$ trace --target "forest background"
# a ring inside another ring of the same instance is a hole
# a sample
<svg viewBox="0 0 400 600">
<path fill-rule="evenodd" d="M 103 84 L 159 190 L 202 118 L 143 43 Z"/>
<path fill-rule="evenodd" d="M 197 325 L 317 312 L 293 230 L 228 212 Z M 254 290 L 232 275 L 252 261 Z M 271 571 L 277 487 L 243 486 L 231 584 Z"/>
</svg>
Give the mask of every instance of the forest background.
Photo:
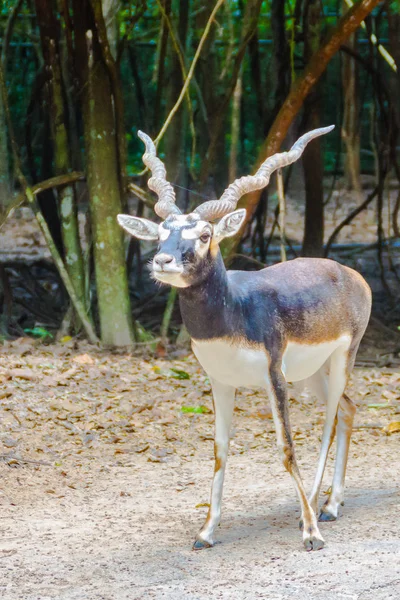
<svg viewBox="0 0 400 600">
<path fill-rule="evenodd" d="M 177 192 L 178 204 L 186 213 L 205 198 L 217 198 L 232 179 L 254 171 L 267 156 L 287 148 L 306 130 L 335 123 L 334 133 L 309 145 L 300 164 L 286 170 L 262 193 L 249 194 L 240 203 L 247 208 L 248 220 L 241 236 L 222 248 L 228 266 L 250 269 L 300 255 L 334 257 L 360 270 L 373 285 L 376 317 L 395 335 L 400 321 L 398 302 L 400 275 L 399 253 L 400 171 L 398 162 L 400 114 L 400 3 L 372 0 L 353 2 L 308 0 L 232 1 L 162 0 L 143 2 L 116 0 L 4 0 L 0 15 L 2 91 L 0 105 L 0 218 L 2 223 L 0 257 L 0 335 L 4 338 L 29 334 L 47 339 L 78 334 L 110 346 L 157 343 L 160 353 L 170 340 L 185 341 L 173 292 L 155 286 L 149 279 L 146 263 L 155 249 L 132 239 L 125 241 L 114 217 L 121 211 L 153 218 L 154 199 L 147 189 L 138 128 L 152 136 Z M 17 245 L 23 231 L 30 241 Z"/>
</svg>

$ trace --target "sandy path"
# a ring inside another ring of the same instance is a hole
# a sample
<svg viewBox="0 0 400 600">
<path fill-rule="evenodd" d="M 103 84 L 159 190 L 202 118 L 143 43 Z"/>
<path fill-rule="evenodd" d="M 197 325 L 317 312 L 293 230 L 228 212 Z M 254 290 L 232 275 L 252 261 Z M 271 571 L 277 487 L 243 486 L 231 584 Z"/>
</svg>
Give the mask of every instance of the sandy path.
<svg viewBox="0 0 400 600">
<path fill-rule="evenodd" d="M 144 411 L 133 417 L 136 430 L 122 441 L 102 442 L 93 448 L 82 446 L 51 462 L 43 450 L 35 455 L 35 443 L 52 438 L 58 453 L 75 439 L 64 427 L 53 428 L 53 423 L 40 422 L 26 430 L 31 460 L 48 460 L 48 466 L 0 463 L 1 489 L 0 550 L 0 597 L 9 600 L 44 600 L 56 598 L 68 600 L 131 600 L 145 598 L 202 600 L 207 598 L 252 599 L 383 600 L 400 597 L 400 553 L 399 492 L 400 434 L 386 435 L 379 427 L 398 419 L 395 392 L 386 409 L 368 409 L 371 403 L 381 401 L 377 377 L 364 399 L 360 397 L 348 474 L 346 503 L 339 521 L 320 526 L 327 545 L 320 553 L 305 553 L 298 528 L 299 508 L 289 476 L 284 473 L 275 451 L 271 420 L 250 413 L 259 410 L 260 397 L 242 395 L 239 400 L 249 412 L 235 413 L 234 434 L 224 496 L 223 519 L 216 537 L 221 542 L 212 549 L 194 553 L 190 546 L 207 510 L 195 505 L 207 502 L 212 471 L 212 443 L 208 438 L 212 430 L 212 414 L 184 416 L 174 421 L 154 412 Z M 297 436 L 299 464 L 308 490 L 311 486 L 321 431 L 321 408 L 309 399 L 291 406 L 293 429 L 308 432 Z M 172 449 L 163 462 L 149 462 L 149 451 L 127 453 L 123 448 L 132 441 L 148 440 L 151 447 L 161 434 Z M 191 358 L 186 366 L 192 380 L 178 384 L 180 393 L 189 397 L 195 387 L 205 383 Z M 23 398 L 34 397 L 40 383 L 26 383 Z M 21 426 L 8 424 L 9 430 L 1 435 L 24 435 Z M 328 488 L 334 462 L 330 456 L 324 488 Z M 354 383 L 362 390 L 364 371 L 358 370 Z M 382 381 L 393 380 L 393 374 L 382 373 Z M 94 368 L 105 356 L 94 355 Z M 143 394 L 154 394 L 144 382 Z M 117 356 L 109 360 L 118 362 L 129 359 Z M 31 369 L 35 369 L 35 355 L 30 360 Z M 249 447 L 240 445 L 248 435 Z M 39 397 L 38 406 L 49 401 Z M 176 414 L 176 406 L 171 404 L 171 414 Z M 19 395 L 14 398 L 15 412 Z"/>
</svg>

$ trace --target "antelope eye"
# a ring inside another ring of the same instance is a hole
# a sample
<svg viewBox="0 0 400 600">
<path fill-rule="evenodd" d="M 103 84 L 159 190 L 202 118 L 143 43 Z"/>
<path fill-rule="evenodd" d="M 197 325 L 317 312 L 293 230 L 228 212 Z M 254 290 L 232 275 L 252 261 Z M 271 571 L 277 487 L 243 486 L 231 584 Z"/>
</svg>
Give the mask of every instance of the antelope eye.
<svg viewBox="0 0 400 600">
<path fill-rule="evenodd" d="M 207 243 L 210 237 L 210 235 L 207 231 L 200 236 L 201 243 Z"/>
</svg>

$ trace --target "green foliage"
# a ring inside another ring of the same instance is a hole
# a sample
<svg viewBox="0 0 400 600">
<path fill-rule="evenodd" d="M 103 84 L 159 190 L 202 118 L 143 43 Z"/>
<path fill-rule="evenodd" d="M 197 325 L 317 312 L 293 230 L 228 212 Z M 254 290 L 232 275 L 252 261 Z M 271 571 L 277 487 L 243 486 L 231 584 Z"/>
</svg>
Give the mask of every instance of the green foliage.
<svg viewBox="0 0 400 600">
<path fill-rule="evenodd" d="M 24 329 L 24 332 L 42 340 L 49 340 L 54 338 L 53 334 L 52 334 L 44 328 L 39 326 L 37 326 L 31 329 L 28 328 Z"/>
</svg>

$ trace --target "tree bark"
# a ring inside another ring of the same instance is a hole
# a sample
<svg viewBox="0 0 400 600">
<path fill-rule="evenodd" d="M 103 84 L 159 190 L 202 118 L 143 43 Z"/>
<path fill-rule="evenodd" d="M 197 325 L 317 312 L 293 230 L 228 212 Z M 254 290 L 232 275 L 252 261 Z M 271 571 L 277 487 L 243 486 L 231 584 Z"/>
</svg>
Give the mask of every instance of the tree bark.
<svg viewBox="0 0 400 600">
<path fill-rule="evenodd" d="M 60 46 L 60 27 L 53 11 L 53 5 L 51 0 L 36 0 L 36 11 L 41 37 L 42 50 L 48 77 L 46 85 L 49 111 L 51 136 L 53 147 L 54 169 L 56 176 L 67 173 L 70 169 L 70 155 L 66 119 L 67 112 L 64 100 L 64 93 L 59 50 Z M 66 267 L 79 300 L 85 305 L 85 274 L 79 234 L 79 228 L 75 193 L 73 185 L 67 185 L 58 189 L 58 204 Z"/>
<path fill-rule="evenodd" d="M 323 250 L 324 223 L 323 188 L 323 164 L 321 150 L 321 140 L 318 138 L 308 145 L 303 153 L 302 160 L 305 184 L 305 213 L 304 234 L 302 252 L 303 256 L 312 256 L 317 257 L 322 256 Z M 314 52 L 318 51 L 320 44 L 321 22 L 321 12 L 319 0 L 308 0 L 304 16 L 304 56 L 306 65 Z M 304 132 L 321 127 L 320 110 L 321 101 L 318 83 L 304 101 L 304 109 L 303 128 Z"/>
<path fill-rule="evenodd" d="M 277 115 L 290 89 L 290 57 L 288 44 L 286 36 L 285 19 L 285 3 L 280 0 L 272 0 L 271 7 L 271 23 L 273 47 L 272 52 L 272 92 L 273 104 L 264 122 L 264 134 L 267 134 Z"/>
<path fill-rule="evenodd" d="M 344 171 L 347 189 L 356 191 L 360 201 L 362 197 L 362 191 L 360 179 L 360 137 L 359 114 L 358 81 L 358 66 L 356 61 L 352 57 L 347 54 L 343 54 L 342 59 L 342 77 L 343 99 L 343 119 L 341 131 L 341 135 L 346 149 L 346 154 L 344 164 Z M 356 50 L 357 33 L 353 33 L 348 40 L 347 45 L 351 50 Z M 344 1 L 342 4 L 344 13 L 346 5 Z"/>
<path fill-rule="evenodd" d="M 75 36 L 76 65 L 79 70 L 82 94 L 86 166 L 90 203 L 91 226 L 92 230 L 99 315 L 102 341 L 107 345 L 116 346 L 130 345 L 133 339 L 129 295 L 122 234 L 117 222 L 116 218 L 121 209 L 118 156 L 112 95 L 109 76 L 96 35 L 94 16 L 88 0 L 73 0 Z"/>
<path fill-rule="evenodd" d="M 185 120 L 185 105 L 182 104 L 165 135 L 165 162 L 169 180 L 178 184 L 183 187 L 185 184 L 187 176 L 187 170 L 184 158 L 184 150 L 186 133 Z M 172 65 L 167 92 L 167 114 L 169 113 L 179 96 L 183 83 L 182 70 L 178 56 L 174 48 L 172 43 L 170 44 L 171 60 Z M 178 39 L 183 49 L 186 45 L 189 11 L 189 3 L 185 0 L 181 0 L 179 6 L 178 29 Z M 186 194 L 186 190 L 179 188 L 176 190 L 177 202 L 180 207 L 184 207 L 184 201 Z"/>
<path fill-rule="evenodd" d="M 297 79 L 292 88 L 278 114 L 260 151 L 255 170 L 270 156 L 278 152 L 288 132 L 290 126 L 302 107 L 304 101 L 327 67 L 330 61 L 347 38 L 355 31 L 370 12 L 379 4 L 380 0 L 360 0 L 340 19 L 338 23 L 328 35 L 324 42 L 311 58 L 302 76 Z M 261 191 L 255 191 L 242 198 L 237 206 L 246 208 L 247 212 L 246 219 L 242 229 L 243 231 L 247 223 L 251 220 L 261 195 Z M 238 235 L 225 241 L 223 245 L 223 254 L 227 256 L 234 253 L 242 235 Z"/>
</svg>

